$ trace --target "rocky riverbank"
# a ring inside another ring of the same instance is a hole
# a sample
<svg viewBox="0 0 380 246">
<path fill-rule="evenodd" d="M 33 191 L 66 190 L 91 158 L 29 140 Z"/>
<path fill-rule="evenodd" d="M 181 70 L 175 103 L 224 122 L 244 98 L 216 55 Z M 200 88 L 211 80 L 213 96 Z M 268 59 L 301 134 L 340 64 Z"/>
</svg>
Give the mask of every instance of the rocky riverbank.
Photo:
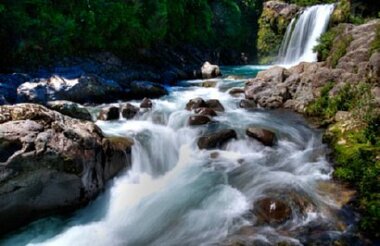
<svg viewBox="0 0 380 246">
<path fill-rule="evenodd" d="M 380 20 L 373 20 L 363 25 L 341 24 L 331 30 L 322 37 L 322 42 L 317 49 L 320 53 L 318 57 L 324 57 L 322 62 L 302 63 L 291 68 L 273 67 L 259 73 L 257 77 L 247 82 L 245 88 L 245 97 L 263 108 L 286 108 L 313 117 L 313 121 L 317 126 L 327 128 L 324 139 L 330 145 L 335 168 L 334 176 L 340 180 L 347 182 L 358 190 L 358 197 L 354 203 L 355 207 L 363 216 L 360 226 L 362 231 L 373 237 L 378 237 L 377 228 L 380 218 L 378 214 L 380 205 L 379 200 L 378 178 L 380 174 L 379 163 L 380 150 L 379 146 L 380 140 L 380 53 L 378 46 L 380 35 Z"/>
</svg>

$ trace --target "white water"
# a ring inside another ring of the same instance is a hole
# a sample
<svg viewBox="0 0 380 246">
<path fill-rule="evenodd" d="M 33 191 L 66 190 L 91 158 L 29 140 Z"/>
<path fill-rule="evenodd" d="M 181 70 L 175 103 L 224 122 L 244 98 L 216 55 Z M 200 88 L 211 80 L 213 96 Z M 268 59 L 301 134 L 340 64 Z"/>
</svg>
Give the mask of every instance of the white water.
<svg viewBox="0 0 380 246">
<path fill-rule="evenodd" d="M 288 27 L 280 48 L 278 56 L 277 63 L 287 67 L 290 66 L 295 65 L 301 62 L 313 62 L 317 60 L 317 54 L 312 50 L 318 43 L 318 39 L 325 31 L 328 25 L 332 13 L 334 9 L 334 4 L 326 4 L 324 5 L 317 5 L 306 8 L 302 14 L 292 20 Z"/>
<path fill-rule="evenodd" d="M 222 243 L 233 236 L 244 225 L 254 226 L 256 233 L 250 236 L 251 240 L 274 244 L 280 241 L 291 242 L 293 246 L 301 244 L 296 232 L 311 225 L 326 226 L 325 235 L 331 236 L 331 231 L 339 234 L 334 226 L 335 218 L 331 216 L 329 208 L 335 207 L 334 202 L 327 204 L 326 199 L 317 192 L 317 183 L 322 180 L 329 180 L 332 168 L 325 158 L 325 147 L 321 142 L 320 134 L 307 127 L 299 117 L 289 113 L 258 111 L 250 112 L 237 107 L 240 98 L 232 97 L 224 91 L 233 86 L 242 85 L 244 81 L 230 79 L 226 80 L 215 80 L 218 84 L 218 88 L 204 88 L 196 86 L 199 81 L 191 81 L 191 87 L 175 87 L 170 95 L 154 101 L 154 110 L 143 112 L 132 121 L 96 122 L 105 134 L 132 137 L 135 141 L 132 151 L 132 169 L 114 180 L 107 192 L 92 204 L 61 225 L 51 221 L 41 222 L 4 242 L 5 245 L 103 246 L 122 245 L 142 246 L 151 245 L 165 246 L 190 245 L 213 245 Z M 283 196 L 287 191 L 299 194 L 317 207 L 305 214 L 293 211 L 292 219 L 279 227 L 255 226 L 255 219 L 250 210 L 254 201 L 266 196 Z M 219 123 L 198 127 L 189 127 L 186 122 L 191 112 L 184 110 L 186 102 L 194 97 L 201 97 L 205 99 L 218 98 L 227 110 L 214 119 Z M 205 132 L 232 127 L 238 134 L 238 139 L 231 141 L 220 150 L 199 150 L 196 144 L 197 137 Z M 278 137 L 277 147 L 266 147 L 245 135 L 245 129 L 252 125 L 265 127 L 274 131 Z M 215 158 L 211 158 L 210 154 L 217 151 L 221 154 Z"/>
</svg>

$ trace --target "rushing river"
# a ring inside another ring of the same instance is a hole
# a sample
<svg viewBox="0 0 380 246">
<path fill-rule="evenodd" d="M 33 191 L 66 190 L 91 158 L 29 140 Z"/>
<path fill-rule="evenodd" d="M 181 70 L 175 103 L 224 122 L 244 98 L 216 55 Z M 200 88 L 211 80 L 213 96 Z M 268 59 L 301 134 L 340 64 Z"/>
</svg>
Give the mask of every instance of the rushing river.
<svg viewBox="0 0 380 246">
<path fill-rule="evenodd" d="M 1 245 L 60 245 L 64 246 L 149 245 L 228 245 L 233 242 L 254 242 L 269 245 L 285 241 L 290 245 L 299 245 L 317 240 L 328 242 L 339 237 L 350 228 L 348 220 L 353 216 L 347 211 L 340 209 L 335 193 L 338 189 L 331 182 L 332 167 L 326 158 L 327 150 L 321 139 L 321 133 L 309 127 L 301 117 L 289 112 L 257 110 L 249 111 L 238 107 L 241 97 L 234 97 L 226 92 L 229 88 L 244 85 L 245 77 L 253 76 L 260 67 L 249 67 L 224 68 L 225 78 L 209 80 L 206 84 L 213 87 L 204 87 L 204 81 L 186 81 L 177 87 L 172 87 L 169 95 L 153 101 L 153 109 L 142 112 L 132 120 L 122 120 L 110 122 L 98 121 L 98 125 L 106 135 L 131 137 L 136 141 L 132 149 L 132 168 L 111 181 L 105 193 L 87 207 L 77 212 L 69 218 L 52 217 L 38 221 L 1 241 Z M 289 200 L 292 208 L 290 217 L 286 222 L 276 225 L 259 224 L 252 210 L 254 202 L 264 197 L 271 197 Z M 203 126 L 188 126 L 187 120 L 192 113 L 185 110 L 186 103 L 197 96 L 206 99 L 219 99 L 226 111 L 213 118 L 215 123 Z M 227 128 L 236 130 L 238 136 L 237 140 L 231 140 L 219 150 L 198 150 L 197 138 L 205 133 Z M 265 147 L 259 142 L 245 135 L 248 126 L 264 127 L 276 133 L 278 141 L 274 147 Z"/>
</svg>

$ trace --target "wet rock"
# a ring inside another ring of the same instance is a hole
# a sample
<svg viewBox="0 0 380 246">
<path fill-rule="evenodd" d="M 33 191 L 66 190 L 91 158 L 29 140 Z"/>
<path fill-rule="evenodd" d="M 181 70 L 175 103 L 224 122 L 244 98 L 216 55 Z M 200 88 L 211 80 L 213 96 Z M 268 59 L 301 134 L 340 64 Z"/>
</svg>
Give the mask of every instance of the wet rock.
<svg viewBox="0 0 380 246">
<path fill-rule="evenodd" d="M 202 108 L 198 108 L 194 110 L 194 112 L 200 115 L 208 116 L 210 117 L 217 116 L 217 114 L 213 109 L 209 108 L 201 107 Z"/>
<path fill-rule="evenodd" d="M 216 87 L 217 83 L 217 81 L 216 81 L 208 80 L 210 81 L 205 81 L 200 84 L 202 87 L 208 88 L 212 88 Z"/>
<path fill-rule="evenodd" d="M 118 107 L 111 106 L 113 107 L 110 107 L 102 109 L 98 117 L 99 120 L 104 120 L 102 121 L 111 120 L 118 120 L 120 115 L 120 111 Z"/>
<path fill-rule="evenodd" d="M 228 92 L 229 94 L 236 97 L 240 95 L 240 94 L 244 94 L 245 91 L 244 88 L 240 88 L 236 87 L 235 88 L 231 88 Z"/>
<path fill-rule="evenodd" d="M 211 100 L 207 100 L 206 103 L 207 107 L 213 109 L 215 111 L 220 112 L 224 112 L 224 110 L 225 110 L 223 106 L 220 102 L 219 100 L 215 99 L 209 99 Z"/>
<path fill-rule="evenodd" d="M 139 108 L 129 103 L 127 103 L 122 109 L 122 116 L 127 119 L 131 119 L 139 112 Z"/>
<path fill-rule="evenodd" d="M 86 204 L 95 197 L 105 186 L 106 181 L 113 177 L 131 163 L 130 148 L 131 140 L 127 140 L 122 144 L 106 138 L 102 135 L 101 131 L 94 123 L 71 118 L 37 104 L 18 104 L 11 106 L 0 106 L 0 149 L 1 157 L 0 174 L 0 234 L 4 233 L 24 225 L 35 219 L 54 214 L 71 211 Z"/>
<path fill-rule="evenodd" d="M 140 108 L 146 108 L 144 109 L 152 108 L 153 106 L 153 105 L 152 101 L 148 98 L 144 98 L 141 103 L 140 106 Z"/>
<path fill-rule="evenodd" d="M 203 107 L 207 107 L 207 104 L 205 102 L 202 98 L 193 98 L 195 99 L 191 99 L 186 105 L 186 110 L 192 110 Z"/>
<path fill-rule="evenodd" d="M 47 79 L 38 79 L 35 81 L 22 83 L 17 89 L 17 102 L 29 102 L 46 103 L 47 101 L 62 100 L 66 100 L 80 103 L 93 102 L 104 102 L 116 100 L 125 95 L 125 92 L 121 86 L 116 82 L 112 80 L 107 80 L 95 75 L 82 75 L 81 77 L 74 79 L 68 79 L 55 75 Z"/>
<path fill-rule="evenodd" d="M 220 69 L 219 66 L 210 64 L 209 62 L 206 62 L 202 65 L 201 70 L 202 78 L 207 79 L 216 77 L 221 75 Z"/>
<path fill-rule="evenodd" d="M 145 97 L 152 98 L 157 98 L 168 94 L 167 90 L 161 85 L 160 84 L 148 81 L 134 81 L 130 83 L 130 97 L 133 98 L 141 98 Z"/>
<path fill-rule="evenodd" d="M 243 99 L 239 102 L 239 106 L 240 108 L 249 109 L 253 109 L 257 108 L 257 104 L 252 100 Z"/>
<path fill-rule="evenodd" d="M 198 147 L 201 149 L 212 149 L 221 147 L 222 145 L 231 139 L 235 138 L 236 140 L 237 136 L 236 132 L 232 129 L 226 129 L 217 132 L 200 137 L 198 141 Z"/>
<path fill-rule="evenodd" d="M 265 224 L 274 225 L 281 224 L 285 222 L 291 218 L 292 212 L 291 208 L 287 202 L 280 200 L 274 198 L 266 197 L 255 202 L 253 206 L 253 212 L 256 217 L 256 224 L 260 225 Z"/>
<path fill-rule="evenodd" d="M 211 120 L 210 117 L 203 115 L 193 115 L 195 116 L 190 116 L 188 121 L 189 125 L 193 126 L 196 125 L 202 125 L 207 124 L 212 121 Z"/>
<path fill-rule="evenodd" d="M 275 137 L 276 137 L 274 133 L 268 130 L 262 129 L 260 128 L 250 127 L 246 130 L 246 134 L 250 137 L 254 138 L 262 143 L 267 146 L 273 146 L 275 142 Z"/>
<path fill-rule="evenodd" d="M 65 115 L 75 118 L 84 120 L 91 121 L 92 119 L 90 112 L 83 106 L 77 103 L 72 102 L 68 101 L 61 100 L 59 101 L 49 101 L 46 106 L 51 109 L 59 112 Z"/>
</svg>

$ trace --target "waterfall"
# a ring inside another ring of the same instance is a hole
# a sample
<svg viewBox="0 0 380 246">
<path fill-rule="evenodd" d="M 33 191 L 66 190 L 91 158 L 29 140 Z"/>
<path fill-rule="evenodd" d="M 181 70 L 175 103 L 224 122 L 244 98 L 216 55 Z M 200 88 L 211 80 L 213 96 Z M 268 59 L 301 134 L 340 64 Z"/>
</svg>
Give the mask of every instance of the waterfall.
<svg viewBox="0 0 380 246">
<path fill-rule="evenodd" d="M 293 19 L 288 27 L 280 48 L 278 56 L 277 63 L 282 65 L 289 66 L 298 64 L 300 62 L 312 62 L 317 60 L 317 54 L 313 52 L 313 48 L 317 43 L 320 36 L 326 29 L 328 25 L 330 17 L 334 9 L 334 4 L 326 4 L 324 5 L 317 5 L 306 8 L 301 15 Z"/>
</svg>

